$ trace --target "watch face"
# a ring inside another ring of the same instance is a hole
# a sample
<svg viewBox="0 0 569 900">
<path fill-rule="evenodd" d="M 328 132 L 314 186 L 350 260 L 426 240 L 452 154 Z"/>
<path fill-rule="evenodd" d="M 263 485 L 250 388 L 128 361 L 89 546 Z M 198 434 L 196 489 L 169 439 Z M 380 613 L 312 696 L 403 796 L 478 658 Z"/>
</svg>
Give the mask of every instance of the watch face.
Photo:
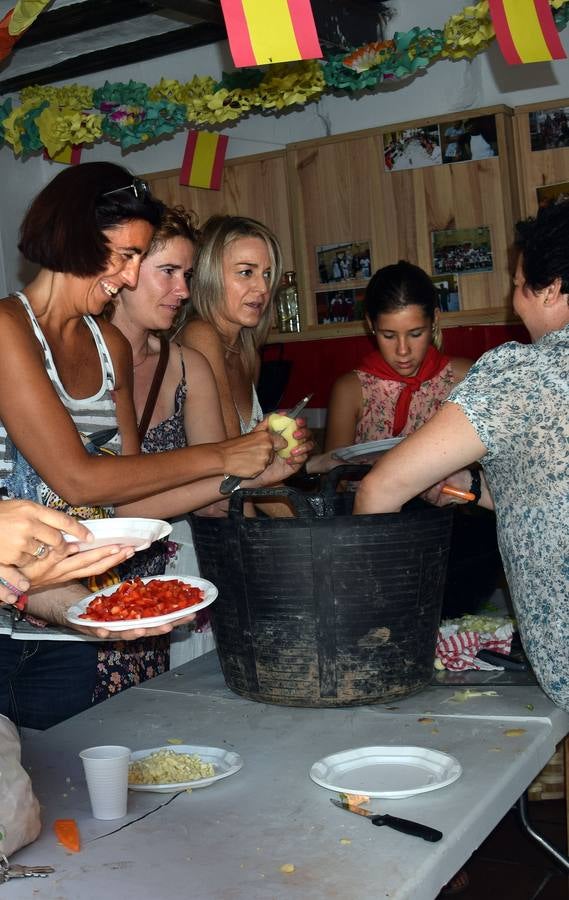
<svg viewBox="0 0 569 900">
<path fill-rule="evenodd" d="M 222 495 L 228 495 L 239 489 L 241 481 L 240 476 L 225 475 L 220 485 L 219 490 Z"/>
</svg>

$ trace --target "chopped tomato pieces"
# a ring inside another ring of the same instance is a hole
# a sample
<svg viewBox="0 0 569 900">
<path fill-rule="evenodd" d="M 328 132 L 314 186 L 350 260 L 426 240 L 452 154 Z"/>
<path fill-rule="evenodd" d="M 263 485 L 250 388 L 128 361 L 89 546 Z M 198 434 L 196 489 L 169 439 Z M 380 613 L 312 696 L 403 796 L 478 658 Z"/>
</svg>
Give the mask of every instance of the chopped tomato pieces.
<svg viewBox="0 0 569 900">
<path fill-rule="evenodd" d="M 188 585 L 176 579 L 161 581 L 154 578 L 145 585 L 139 577 L 123 582 L 110 596 L 99 595 L 90 602 L 85 611 L 78 617 L 94 621 L 115 621 L 139 619 L 164 615 L 196 605 L 204 599 L 203 591 L 199 588 Z"/>
</svg>

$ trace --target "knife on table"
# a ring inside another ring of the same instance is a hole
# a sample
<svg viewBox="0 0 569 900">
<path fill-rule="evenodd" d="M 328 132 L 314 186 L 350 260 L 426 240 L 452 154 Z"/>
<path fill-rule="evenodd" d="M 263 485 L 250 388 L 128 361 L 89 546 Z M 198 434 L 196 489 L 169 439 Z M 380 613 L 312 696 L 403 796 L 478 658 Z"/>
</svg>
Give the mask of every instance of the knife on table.
<svg viewBox="0 0 569 900">
<path fill-rule="evenodd" d="M 350 806 L 347 802 L 343 802 L 334 798 L 330 798 L 331 803 L 343 810 L 368 818 L 373 825 L 380 826 L 386 825 L 400 832 L 410 835 L 416 836 L 430 842 L 438 842 L 443 836 L 442 832 L 431 827 L 409 820 L 392 816 L 388 814 L 376 814 L 359 806 Z"/>
<path fill-rule="evenodd" d="M 231 494 L 239 488 L 242 479 L 238 476 L 226 475 L 223 480 L 219 489 L 221 494 L 226 495 Z M 291 419 L 296 419 L 304 409 L 312 397 L 312 392 L 303 398 L 294 406 L 286 412 L 283 415 Z M 282 432 L 274 432 L 279 434 Z"/>
</svg>

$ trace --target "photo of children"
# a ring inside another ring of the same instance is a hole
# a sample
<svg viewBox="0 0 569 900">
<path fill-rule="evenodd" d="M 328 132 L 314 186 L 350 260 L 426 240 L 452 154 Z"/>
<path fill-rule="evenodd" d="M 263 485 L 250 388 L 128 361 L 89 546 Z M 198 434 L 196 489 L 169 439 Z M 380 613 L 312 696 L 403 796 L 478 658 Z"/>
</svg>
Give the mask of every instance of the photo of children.
<svg viewBox="0 0 569 900">
<path fill-rule="evenodd" d="M 346 323 L 364 320 L 364 288 L 358 289 L 335 290 L 316 293 L 318 324 L 327 324 Z"/>
<path fill-rule="evenodd" d="M 320 246 L 316 248 L 317 254 L 317 266 L 320 283 L 339 282 L 353 280 L 368 280 L 371 276 L 370 241 L 355 241 L 340 244 Z"/>
<path fill-rule="evenodd" d="M 440 125 L 442 157 L 444 164 L 482 159 L 497 156 L 498 151 L 495 116 L 487 115 L 448 122 Z"/>
<path fill-rule="evenodd" d="M 561 202 L 569 199 L 569 182 L 561 182 L 550 185 L 546 185 L 536 188 L 538 204 L 539 208 L 550 206 L 558 202 Z"/>
<path fill-rule="evenodd" d="M 448 230 L 432 232 L 433 262 L 433 272 L 434 276 L 453 274 L 468 274 L 478 272 L 492 271 L 493 265 L 490 234 L 490 227 L 482 226 L 477 228 Z"/>
<path fill-rule="evenodd" d="M 532 151 L 569 147 L 569 106 L 554 109 L 529 112 L 529 120 L 531 147 Z"/>
<path fill-rule="evenodd" d="M 424 127 L 409 128 L 402 131 L 389 132 L 383 134 L 384 152 L 384 163 L 386 171 L 406 171 L 410 169 L 436 165 L 440 165 L 442 161 L 439 128 L 438 124 Z"/>
<path fill-rule="evenodd" d="M 438 305 L 441 312 L 453 312 L 460 311 L 460 300 L 458 278 L 454 275 L 449 275 L 442 277 L 434 277 L 431 279 L 437 292 L 438 298 Z"/>
</svg>

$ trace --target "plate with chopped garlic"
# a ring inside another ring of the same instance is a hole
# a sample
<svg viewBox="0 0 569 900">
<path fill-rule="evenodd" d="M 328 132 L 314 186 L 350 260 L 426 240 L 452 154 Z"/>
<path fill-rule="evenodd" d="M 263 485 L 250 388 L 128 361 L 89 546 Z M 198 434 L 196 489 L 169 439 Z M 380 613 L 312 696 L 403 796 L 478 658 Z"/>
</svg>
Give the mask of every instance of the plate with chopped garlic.
<svg viewBox="0 0 569 900">
<path fill-rule="evenodd" d="M 129 768 L 129 790 L 168 793 L 182 790 L 206 787 L 239 771 L 243 765 L 243 759 L 233 751 L 208 746 L 179 744 L 131 752 Z"/>
</svg>

